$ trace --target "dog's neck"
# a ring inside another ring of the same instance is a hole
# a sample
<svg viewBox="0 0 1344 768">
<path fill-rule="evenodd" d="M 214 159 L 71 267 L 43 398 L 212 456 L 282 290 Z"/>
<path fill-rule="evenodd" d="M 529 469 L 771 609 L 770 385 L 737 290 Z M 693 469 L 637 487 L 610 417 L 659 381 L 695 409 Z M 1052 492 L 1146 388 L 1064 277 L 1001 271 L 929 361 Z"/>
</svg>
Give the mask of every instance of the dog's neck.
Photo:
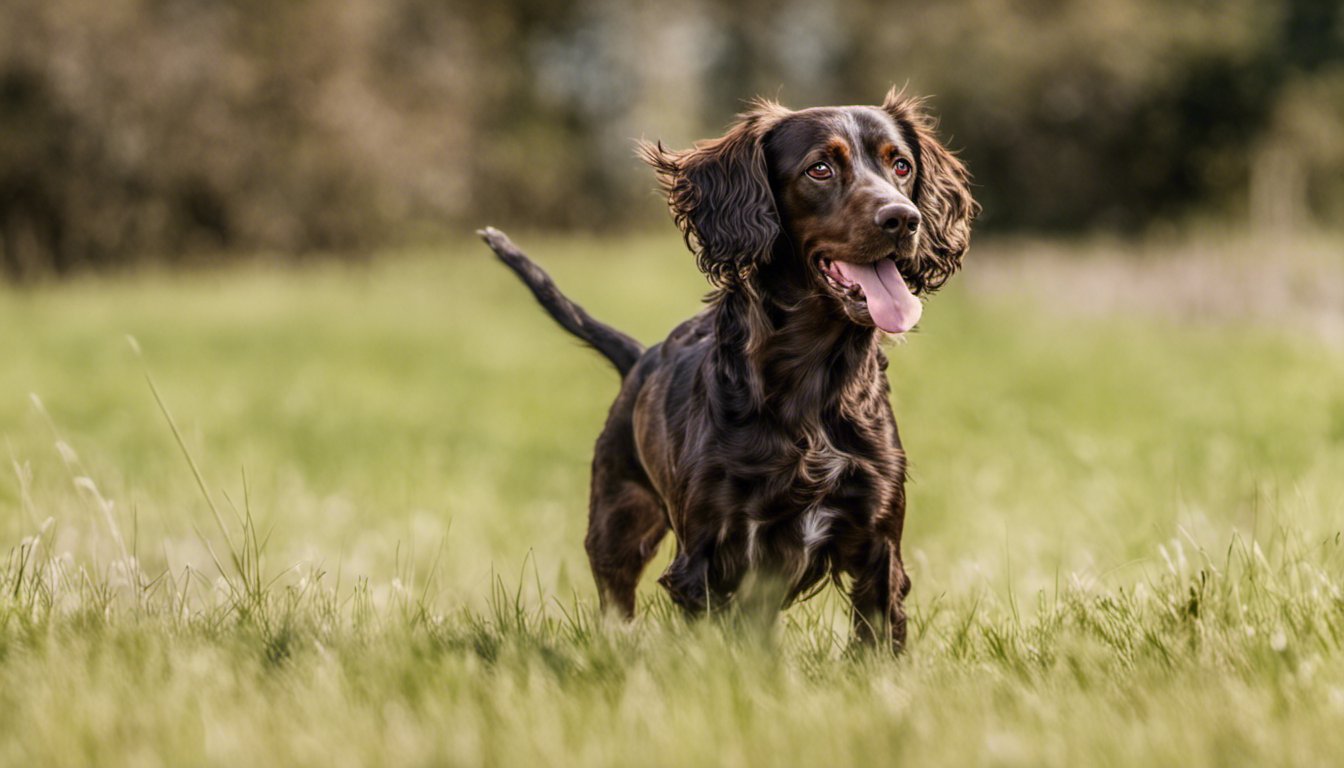
<svg viewBox="0 0 1344 768">
<path fill-rule="evenodd" d="M 721 383 L 744 390 L 747 397 L 743 404 L 753 416 L 767 415 L 788 429 L 809 428 L 818 419 L 842 415 L 847 406 L 856 406 L 875 378 L 884 375 L 884 362 L 879 350 L 879 336 L 874 328 L 854 325 L 824 297 L 812 290 L 770 285 L 752 279 L 717 297 L 717 353 L 725 380 Z"/>
</svg>

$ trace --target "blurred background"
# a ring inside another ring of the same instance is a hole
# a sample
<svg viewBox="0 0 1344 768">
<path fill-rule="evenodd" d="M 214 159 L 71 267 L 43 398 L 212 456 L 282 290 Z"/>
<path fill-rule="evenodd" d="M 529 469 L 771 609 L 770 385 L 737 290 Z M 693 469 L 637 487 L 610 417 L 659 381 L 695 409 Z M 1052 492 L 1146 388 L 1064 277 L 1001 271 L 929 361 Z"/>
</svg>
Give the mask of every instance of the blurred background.
<svg viewBox="0 0 1344 768">
<path fill-rule="evenodd" d="M 0 270 L 14 281 L 138 262 L 220 260 L 238 255 L 367 254 L 390 244 L 430 240 L 485 224 L 607 233 L 667 226 L 650 174 L 632 155 L 632 138 L 657 138 L 677 147 L 718 133 L 751 95 L 764 94 L 792 107 L 877 101 L 893 82 L 933 96 L 932 107 L 975 174 L 984 211 L 979 233 L 1105 233 L 1126 237 L 1211 221 L 1269 233 L 1335 225 L 1344 219 L 1344 5 L 1335 0 L 1220 0 L 1216 2 L 984 0 L 930 3 L 821 0 L 666 0 L 658 4 L 594 0 L 286 0 L 6 0 L 0 7 Z"/>
</svg>

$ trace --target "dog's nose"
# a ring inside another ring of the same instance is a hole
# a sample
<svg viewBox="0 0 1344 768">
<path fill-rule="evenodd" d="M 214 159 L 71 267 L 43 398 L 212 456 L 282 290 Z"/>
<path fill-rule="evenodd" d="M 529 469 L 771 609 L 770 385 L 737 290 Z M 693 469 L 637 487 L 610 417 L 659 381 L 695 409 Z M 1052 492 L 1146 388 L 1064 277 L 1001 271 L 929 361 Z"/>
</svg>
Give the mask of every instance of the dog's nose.
<svg viewBox="0 0 1344 768">
<path fill-rule="evenodd" d="M 914 233 L 918 229 L 921 219 L 920 213 L 913 205 L 906 203 L 895 203 L 881 207 L 877 212 L 875 218 L 876 224 L 892 237 L 898 237 L 908 233 Z"/>
</svg>

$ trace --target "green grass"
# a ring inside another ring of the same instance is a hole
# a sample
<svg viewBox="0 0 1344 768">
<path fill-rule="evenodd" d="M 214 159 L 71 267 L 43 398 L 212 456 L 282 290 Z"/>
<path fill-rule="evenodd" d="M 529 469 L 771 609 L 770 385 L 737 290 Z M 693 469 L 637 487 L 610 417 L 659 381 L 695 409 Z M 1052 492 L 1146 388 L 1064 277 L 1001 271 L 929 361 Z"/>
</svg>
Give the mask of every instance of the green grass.
<svg viewBox="0 0 1344 768">
<path fill-rule="evenodd" d="M 389 256 L 363 267 L 266 268 L 100 280 L 0 294 L 0 459 L 0 680 L 0 764 L 651 765 L 1246 765 L 1334 763 L 1344 751 L 1344 351 L 1312 336 L 1263 324 L 1183 324 L 1156 316 L 1064 312 L 1011 292 L 952 286 L 928 304 L 922 331 L 891 350 L 894 403 L 914 468 L 905 548 L 915 582 L 910 651 L 901 659 L 846 653 L 844 603 L 832 593 L 787 612 L 774 641 L 762 644 L 715 622 L 685 624 L 652 583 L 666 556 L 653 566 L 641 595 L 644 618 L 628 630 L 601 623 L 582 550 L 589 450 L 618 382 L 604 362 L 563 335 L 476 242 Z M 651 342 L 696 308 L 705 285 L 672 235 L 615 242 L 517 237 L 593 313 Z M 149 374 L 180 432 L 180 446 L 145 377 Z"/>
</svg>

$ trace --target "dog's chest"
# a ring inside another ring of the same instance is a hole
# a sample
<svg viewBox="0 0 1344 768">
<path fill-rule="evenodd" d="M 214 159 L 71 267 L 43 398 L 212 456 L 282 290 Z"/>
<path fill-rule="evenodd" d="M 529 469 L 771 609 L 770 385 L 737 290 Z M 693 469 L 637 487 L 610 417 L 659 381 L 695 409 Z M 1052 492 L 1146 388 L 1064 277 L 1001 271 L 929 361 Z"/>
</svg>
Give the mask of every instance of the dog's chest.
<svg viewBox="0 0 1344 768">
<path fill-rule="evenodd" d="M 795 549 L 806 559 L 827 546 L 835 536 L 848 526 L 868 526 L 871 517 L 885 504 L 882 462 L 877 457 L 881 452 L 871 448 L 866 453 L 859 447 L 841 447 L 824 428 L 805 432 L 794 443 L 795 449 L 790 458 L 791 479 L 786 489 L 760 510 L 763 516 L 753 532 L 760 538 L 774 539 L 776 546 L 784 550 Z"/>
<path fill-rule="evenodd" d="M 762 517 L 749 517 L 746 524 L 745 561 L 748 568 L 767 567 L 782 576 L 788 588 L 788 600 L 809 589 L 824 577 L 830 559 L 826 556 L 840 532 L 862 522 L 844 502 L 844 480 L 855 467 L 855 459 L 825 438 L 800 441 L 789 486 L 772 504 L 761 510 Z"/>
<path fill-rule="evenodd" d="M 795 449 L 789 456 L 791 475 L 789 483 L 773 501 L 760 510 L 762 516 L 748 521 L 747 553 L 749 562 L 754 564 L 763 551 L 772 551 L 797 567 L 805 568 L 813 555 L 827 546 L 845 517 L 834 502 L 841 491 L 844 479 L 856 468 L 855 456 L 837 448 L 825 431 L 807 432 L 794 443 Z"/>
<path fill-rule="evenodd" d="M 856 466 L 856 457 L 838 448 L 825 429 L 808 430 L 795 443 L 797 450 L 794 469 L 792 490 L 802 507 L 811 508 L 823 503 L 826 497 L 837 490 L 844 478 Z"/>
</svg>

